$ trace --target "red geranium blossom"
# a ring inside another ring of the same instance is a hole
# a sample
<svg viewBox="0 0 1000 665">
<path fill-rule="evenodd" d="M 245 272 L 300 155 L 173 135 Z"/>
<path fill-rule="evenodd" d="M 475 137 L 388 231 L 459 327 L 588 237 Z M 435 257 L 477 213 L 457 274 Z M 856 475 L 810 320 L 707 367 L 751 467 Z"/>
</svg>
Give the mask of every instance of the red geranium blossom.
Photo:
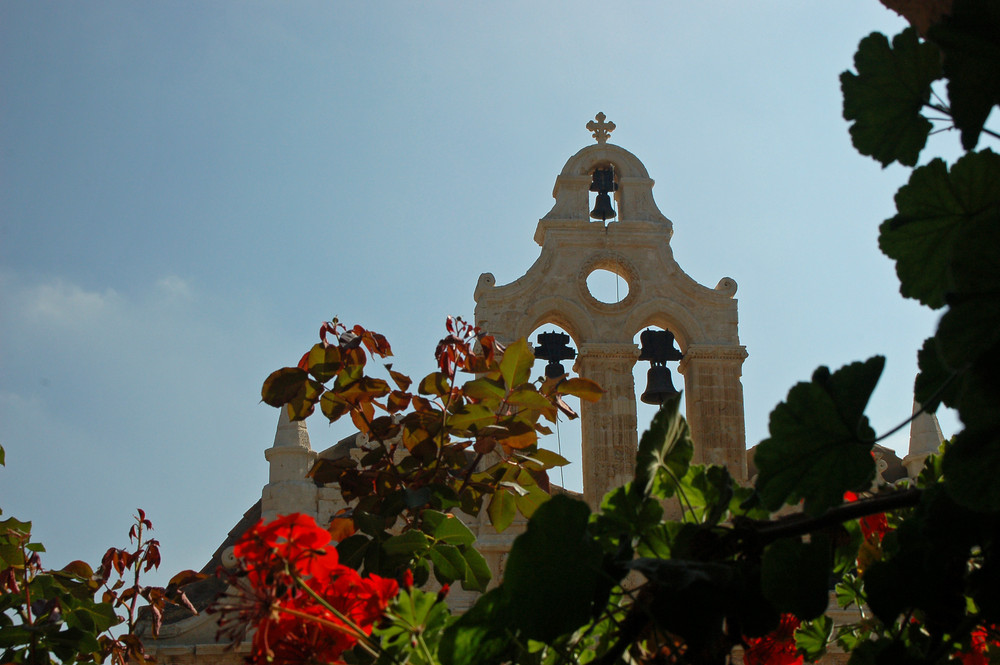
<svg viewBox="0 0 1000 665">
<path fill-rule="evenodd" d="M 995 627 L 987 628 L 983 626 L 979 626 L 970 634 L 970 647 L 968 651 L 958 653 L 954 656 L 964 665 L 989 665 L 991 661 L 988 650 L 991 645 L 995 650 L 1000 648 L 1000 643 L 996 639 L 996 632 Z M 990 637 L 994 637 L 991 641 Z"/>
<path fill-rule="evenodd" d="M 885 513 L 879 513 L 877 514 L 861 517 L 859 521 L 864 538 L 869 541 L 880 543 L 883 537 L 890 530 Z M 856 493 L 848 491 L 844 495 L 844 500 L 850 502 L 857 501 L 859 497 Z"/>
<path fill-rule="evenodd" d="M 330 544 L 331 534 L 306 515 L 295 514 L 281 517 L 267 524 L 260 522 L 248 531 L 234 547 L 234 554 L 239 560 L 239 568 L 228 580 L 236 591 L 215 606 L 214 611 L 222 612 L 221 631 L 240 641 L 247 628 L 256 628 L 248 662 L 275 665 L 339 661 L 342 653 L 368 636 L 398 590 L 397 582 L 374 575 L 363 577 L 355 570 L 339 563 L 336 548 Z"/>
<path fill-rule="evenodd" d="M 757 638 L 745 638 L 746 648 L 744 654 L 744 665 L 802 665 L 804 661 L 803 655 L 798 653 L 795 642 L 794 634 L 800 623 L 798 618 L 790 614 L 783 614 L 777 628 L 767 635 Z"/>
</svg>

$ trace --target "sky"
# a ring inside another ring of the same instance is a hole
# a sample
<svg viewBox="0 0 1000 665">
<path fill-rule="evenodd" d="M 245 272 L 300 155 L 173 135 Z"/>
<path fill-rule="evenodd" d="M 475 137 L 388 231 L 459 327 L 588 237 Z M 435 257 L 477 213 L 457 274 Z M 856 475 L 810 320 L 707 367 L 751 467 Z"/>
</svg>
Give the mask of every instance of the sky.
<svg viewBox="0 0 1000 665">
<path fill-rule="evenodd" d="M 893 194 L 910 172 L 897 166 L 886 169 L 853 151 L 841 109 L 838 75 L 850 67 L 858 41 L 873 30 L 896 35 L 906 23 L 875 1 L 546 2 L 54 2 L 0 2 L 0 442 L 6 450 L 0 493 L 4 515 L 32 521 L 52 567 L 78 558 L 97 563 L 107 546 L 124 546 L 132 514 L 141 506 L 152 520 L 163 549 L 163 573 L 202 566 L 268 481 L 263 452 L 272 442 L 278 411 L 259 402 L 261 381 L 274 369 L 293 364 L 314 341 L 321 321 L 334 317 L 385 333 L 396 352 L 395 368 L 419 377 L 433 369 L 432 353 L 448 314 L 472 317 L 477 276 L 490 271 L 502 285 L 522 275 L 539 255 L 533 230 L 552 205 L 552 187 L 567 158 L 594 141 L 584 125 L 601 110 L 618 126 L 610 141 L 636 154 L 656 182 L 653 197 L 674 226 L 673 253 L 683 271 L 711 288 L 724 276 L 739 283 L 740 338 L 750 354 L 743 368 L 748 446 L 767 438 L 768 414 L 796 382 L 808 380 L 814 369 L 885 354 L 888 365 L 868 410 L 876 432 L 885 432 L 910 416 L 917 350 L 934 329 L 938 314 L 900 297 L 892 263 L 877 250 L 877 225 L 894 214 Z M 324 449 L 350 433 L 349 426 L 310 420 L 313 448 Z M 933 137 L 928 154 L 957 155 L 955 135 Z M 906 454 L 906 429 L 887 444 Z M 946 436 L 957 429 L 953 415 L 941 414 Z M 565 451 L 572 458 L 572 427 L 566 424 Z"/>
</svg>

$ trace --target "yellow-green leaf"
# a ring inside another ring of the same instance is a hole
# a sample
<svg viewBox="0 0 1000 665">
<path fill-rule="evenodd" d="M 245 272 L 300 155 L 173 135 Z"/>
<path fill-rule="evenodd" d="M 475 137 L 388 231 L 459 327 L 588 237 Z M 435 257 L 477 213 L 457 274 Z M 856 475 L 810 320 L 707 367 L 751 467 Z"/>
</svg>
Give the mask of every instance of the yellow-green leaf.
<svg viewBox="0 0 1000 665">
<path fill-rule="evenodd" d="M 477 400 L 497 399 L 502 400 L 506 395 L 506 391 L 502 382 L 485 377 L 481 377 L 465 383 L 462 388 L 465 395 L 469 398 Z"/>
<path fill-rule="evenodd" d="M 450 415 L 447 422 L 450 427 L 454 430 L 465 431 L 473 428 L 477 429 L 494 423 L 496 418 L 496 414 L 486 407 L 479 404 L 467 404 L 453 414 Z"/>
<path fill-rule="evenodd" d="M 531 368 L 534 362 L 534 355 L 532 349 L 524 337 L 506 348 L 500 364 L 501 375 L 508 390 L 516 387 L 528 381 Z"/>
<path fill-rule="evenodd" d="M 309 371 L 318 381 L 325 382 L 331 379 L 341 370 L 343 366 L 339 347 L 333 345 L 327 346 L 321 343 L 317 343 L 310 351 L 308 357 Z"/>
<path fill-rule="evenodd" d="M 585 378 L 579 377 L 566 380 L 557 387 L 558 393 L 572 395 L 589 402 L 597 402 L 605 391 L 595 382 Z"/>
<path fill-rule="evenodd" d="M 502 532 L 509 527 L 516 515 L 517 510 L 514 495 L 501 489 L 492 495 L 487 511 L 491 523 L 498 532 Z"/>
<path fill-rule="evenodd" d="M 418 386 L 418 392 L 421 394 L 438 396 L 439 397 L 449 394 L 450 390 L 450 386 L 447 376 L 441 372 L 433 372 L 422 379 Z"/>
</svg>

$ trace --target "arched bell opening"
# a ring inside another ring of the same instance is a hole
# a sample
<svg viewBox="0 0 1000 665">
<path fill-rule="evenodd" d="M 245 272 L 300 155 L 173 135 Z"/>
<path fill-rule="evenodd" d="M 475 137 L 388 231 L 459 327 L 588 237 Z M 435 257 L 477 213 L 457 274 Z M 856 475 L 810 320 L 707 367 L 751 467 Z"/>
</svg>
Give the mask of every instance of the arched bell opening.
<svg viewBox="0 0 1000 665">
<path fill-rule="evenodd" d="M 619 192 L 619 176 L 613 163 L 603 163 L 596 166 L 590 173 L 591 181 L 589 186 L 588 207 L 590 220 L 605 223 L 617 220 L 620 205 Z"/>
<path fill-rule="evenodd" d="M 663 401 L 684 390 L 684 377 L 677 369 L 679 361 L 684 357 L 675 333 L 667 328 L 649 326 L 636 333 L 634 341 L 640 349 L 640 356 L 633 369 L 633 376 L 636 392 L 637 423 L 640 435 L 645 431 L 660 408 Z M 685 414 L 685 400 L 681 400 L 680 413 Z"/>
<path fill-rule="evenodd" d="M 571 463 L 548 471 L 549 479 L 552 484 L 574 492 L 583 492 L 582 457 L 582 433 L 580 417 L 572 419 L 565 413 L 559 412 L 555 424 L 543 419 L 543 424 L 551 430 L 551 434 L 539 434 L 539 447 L 556 453 Z M 576 375 L 573 369 L 578 353 L 578 347 L 572 336 L 560 326 L 553 323 L 542 323 L 531 332 L 527 339 L 534 349 L 535 363 L 531 373 L 533 378 L 547 379 L 565 375 L 572 377 Z M 564 402 L 575 414 L 580 415 L 580 401 L 577 397 L 565 396 Z"/>
</svg>

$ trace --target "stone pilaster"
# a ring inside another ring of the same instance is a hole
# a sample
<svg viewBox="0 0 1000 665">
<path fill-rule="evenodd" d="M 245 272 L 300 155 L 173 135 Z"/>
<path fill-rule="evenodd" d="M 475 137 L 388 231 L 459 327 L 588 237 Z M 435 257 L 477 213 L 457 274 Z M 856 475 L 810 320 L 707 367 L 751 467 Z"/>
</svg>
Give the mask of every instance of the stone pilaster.
<svg viewBox="0 0 1000 665">
<path fill-rule="evenodd" d="M 742 365 L 748 354 L 743 346 L 690 345 L 686 350 L 678 369 L 685 379 L 686 414 L 695 448 L 694 463 L 726 466 L 736 482 L 746 484 L 747 476 L 743 392 L 741 381 Z"/>
<path fill-rule="evenodd" d="M 580 375 L 596 382 L 607 391 L 597 403 L 581 402 L 582 466 L 585 500 L 595 510 L 606 492 L 633 479 L 638 441 L 634 382 L 632 371 L 639 354 L 638 348 L 633 343 L 590 343 L 581 345 L 575 368 Z"/>
</svg>

